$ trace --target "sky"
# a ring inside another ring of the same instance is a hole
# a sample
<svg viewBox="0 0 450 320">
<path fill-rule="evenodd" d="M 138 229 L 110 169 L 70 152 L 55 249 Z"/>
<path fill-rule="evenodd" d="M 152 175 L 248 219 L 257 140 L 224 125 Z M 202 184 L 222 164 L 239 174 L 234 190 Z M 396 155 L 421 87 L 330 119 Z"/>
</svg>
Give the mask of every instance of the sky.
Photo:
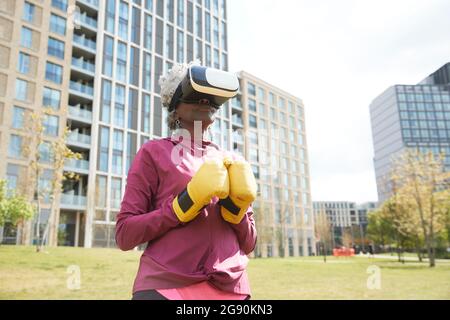
<svg viewBox="0 0 450 320">
<path fill-rule="evenodd" d="M 396 84 L 416 84 L 444 64 L 450 61 L 450 1 L 446 0 L 315 0 L 227 0 L 229 71 L 244 70 L 269 83 L 302 99 L 305 106 L 306 130 L 310 167 L 312 201 L 351 201 L 359 203 L 378 200 L 373 162 L 373 148 L 369 108 L 371 101 L 389 87 Z"/>
</svg>

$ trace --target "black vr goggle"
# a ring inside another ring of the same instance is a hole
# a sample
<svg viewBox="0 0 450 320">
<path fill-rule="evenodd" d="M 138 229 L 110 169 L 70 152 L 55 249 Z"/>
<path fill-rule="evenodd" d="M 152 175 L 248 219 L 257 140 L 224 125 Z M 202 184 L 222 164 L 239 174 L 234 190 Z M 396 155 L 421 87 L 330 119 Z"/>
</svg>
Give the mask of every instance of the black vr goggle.
<svg viewBox="0 0 450 320">
<path fill-rule="evenodd" d="M 169 112 L 174 110 L 179 102 L 188 102 L 195 103 L 203 99 L 207 99 L 213 107 L 218 108 L 229 99 L 237 95 L 239 88 L 239 82 L 237 76 L 233 73 L 222 71 L 217 69 L 200 66 L 190 66 L 185 77 L 178 86 L 172 98 L 168 108 Z"/>
</svg>

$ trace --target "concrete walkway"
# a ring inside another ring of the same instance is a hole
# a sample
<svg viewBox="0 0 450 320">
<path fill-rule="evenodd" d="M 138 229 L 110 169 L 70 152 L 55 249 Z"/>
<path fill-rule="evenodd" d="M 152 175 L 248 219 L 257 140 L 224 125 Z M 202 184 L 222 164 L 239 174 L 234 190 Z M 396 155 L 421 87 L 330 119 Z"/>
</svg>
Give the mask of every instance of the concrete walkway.
<svg viewBox="0 0 450 320">
<path fill-rule="evenodd" d="M 369 258 L 384 259 L 398 260 L 398 256 L 396 255 L 390 255 L 376 254 L 372 256 L 372 257 L 367 254 L 365 255 L 355 255 L 355 257 L 365 258 Z M 410 261 L 419 262 L 419 261 L 418 257 L 405 256 L 404 255 L 403 260 L 408 261 Z M 435 259 L 436 263 L 450 263 L 450 260 L 448 259 Z M 422 262 L 428 262 L 428 258 L 424 258 L 423 257 Z"/>
</svg>

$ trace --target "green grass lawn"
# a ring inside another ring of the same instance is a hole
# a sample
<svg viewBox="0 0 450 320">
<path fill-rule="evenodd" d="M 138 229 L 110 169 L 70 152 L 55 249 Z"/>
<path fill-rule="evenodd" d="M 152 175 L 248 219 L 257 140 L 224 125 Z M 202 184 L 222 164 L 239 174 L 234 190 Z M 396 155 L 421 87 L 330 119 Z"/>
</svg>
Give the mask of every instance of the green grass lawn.
<svg viewBox="0 0 450 320">
<path fill-rule="evenodd" d="M 365 257 L 343 258 L 328 258 L 328 263 L 324 263 L 319 256 L 305 258 L 285 258 L 251 259 L 248 268 L 249 277 L 253 295 L 251 299 L 450 299 L 450 262 L 439 262 L 435 268 L 428 268 L 427 263 L 409 262 L 402 264 L 394 260 L 370 259 Z M 132 286 L 137 269 L 140 253 L 135 251 L 123 252 L 117 249 L 92 249 L 60 247 L 56 248 L 46 248 L 47 253 L 36 253 L 34 247 L 14 246 L 2 245 L 0 249 L 0 299 L 130 299 Z M 81 272 L 81 288 L 77 290 L 67 290 L 67 281 L 70 276 L 67 271 L 69 265 L 78 265 Z M 379 266 L 381 278 L 381 289 L 367 289 L 367 281 L 370 275 L 367 271 L 369 266 Z"/>
</svg>

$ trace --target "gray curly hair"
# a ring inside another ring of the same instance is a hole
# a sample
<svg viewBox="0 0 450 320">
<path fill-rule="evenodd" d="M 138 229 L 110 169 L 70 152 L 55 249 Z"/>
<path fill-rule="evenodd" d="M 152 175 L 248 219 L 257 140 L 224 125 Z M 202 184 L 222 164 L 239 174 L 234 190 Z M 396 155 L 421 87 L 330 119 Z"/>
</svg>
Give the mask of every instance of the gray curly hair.
<svg viewBox="0 0 450 320">
<path fill-rule="evenodd" d="M 164 75 L 161 75 L 158 82 L 161 88 L 160 92 L 162 105 L 168 109 L 172 98 L 178 86 L 183 79 L 186 75 L 189 67 L 193 65 L 201 65 L 201 61 L 197 59 L 186 64 L 186 63 L 181 64 L 176 62 L 171 69 Z M 167 119 L 167 123 L 170 130 L 175 130 L 177 126 L 176 127 L 176 122 L 177 118 L 174 110 L 168 114 Z"/>
</svg>

